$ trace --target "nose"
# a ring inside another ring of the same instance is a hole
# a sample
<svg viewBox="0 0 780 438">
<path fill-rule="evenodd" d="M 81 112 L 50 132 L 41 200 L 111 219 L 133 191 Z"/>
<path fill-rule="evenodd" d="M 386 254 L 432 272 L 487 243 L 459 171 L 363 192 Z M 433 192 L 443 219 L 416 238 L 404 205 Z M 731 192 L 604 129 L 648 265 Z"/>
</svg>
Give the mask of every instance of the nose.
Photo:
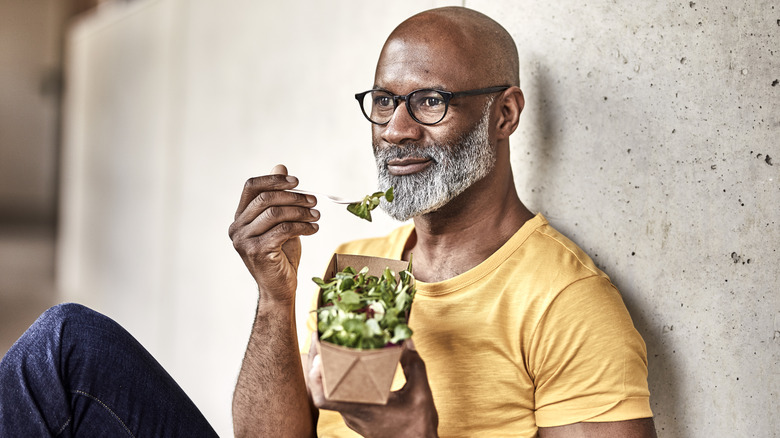
<svg viewBox="0 0 780 438">
<path fill-rule="evenodd" d="M 423 126 L 414 120 L 408 110 L 404 102 L 399 102 L 389 122 L 383 126 L 374 126 L 380 130 L 380 137 L 385 141 L 392 144 L 401 144 L 420 140 L 423 132 Z"/>
</svg>

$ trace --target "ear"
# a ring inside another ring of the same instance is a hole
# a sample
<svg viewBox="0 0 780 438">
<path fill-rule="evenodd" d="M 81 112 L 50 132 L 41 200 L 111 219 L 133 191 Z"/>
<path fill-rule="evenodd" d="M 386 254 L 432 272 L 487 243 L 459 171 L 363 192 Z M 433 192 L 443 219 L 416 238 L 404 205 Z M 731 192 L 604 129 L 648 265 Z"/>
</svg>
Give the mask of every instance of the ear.
<svg viewBox="0 0 780 438">
<path fill-rule="evenodd" d="M 513 86 L 502 93 L 498 98 L 497 105 L 498 116 L 496 126 L 496 135 L 498 140 L 507 139 L 516 129 L 519 123 L 519 118 L 524 106 L 524 95 L 519 87 Z"/>
</svg>

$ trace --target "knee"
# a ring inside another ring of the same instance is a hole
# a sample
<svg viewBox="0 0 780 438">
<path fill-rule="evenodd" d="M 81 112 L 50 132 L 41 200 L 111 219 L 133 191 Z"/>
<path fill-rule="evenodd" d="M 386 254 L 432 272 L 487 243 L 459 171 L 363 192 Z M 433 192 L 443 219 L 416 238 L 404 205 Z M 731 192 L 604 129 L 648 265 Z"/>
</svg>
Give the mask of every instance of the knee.
<svg viewBox="0 0 780 438">
<path fill-rule="evenodd" d="M 101 314 L 80 304 L 74 303 L 64 303 L 52 307 L 45 311 L 38 319 L 34 325 L 49 327 L 61 327 L 73 322 L 94 319 L 103 317 Z"/>
<path fill-rule="evenodd" d="M 45 311 L 42 315 L 43 318 L 60 320 L 69 318 L 70 315 L 78 315 L 86 313 L 95 312 L 83 305 L 75 303 L 63 303 L 54 306 Z"/>
<path fill-rule="evenodd" d="M 62 345 L 62 340 L 66 326 L 72 326 L 74 321 L 95 318 L 98 313 L 79 304 L 67 303 L 52 307 L 44 312 L 22 335 L 14 344 L 3 358 L 0 368 L 19 367 L 26 363 L 30 363 L 36 358 L 44 358 L 53 357 L 55 351 L 59 351 Z"/>
<path fill-rule="evenodd" d="M 53 336 L 60 342 L 75 341 L 84 341 L 90 338 L 97 338 L 106 335 L 106 332 L 114 332 L 119 330 L 118 324 L 106 316 L 83 305 L 74 303 L 64 303 L 52 307 L 43 313 L 29 330 L 39 336 Z"/>
</svg>

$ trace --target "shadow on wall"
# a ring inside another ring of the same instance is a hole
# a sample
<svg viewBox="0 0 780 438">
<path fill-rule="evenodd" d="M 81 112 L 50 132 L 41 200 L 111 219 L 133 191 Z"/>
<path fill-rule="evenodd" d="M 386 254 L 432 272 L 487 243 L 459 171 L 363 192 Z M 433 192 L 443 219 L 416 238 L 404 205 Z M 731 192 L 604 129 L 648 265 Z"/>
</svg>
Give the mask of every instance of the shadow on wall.
<svg viewBox="0 0 780 438">
<path fill-rule="evenodd" d="M 566 127 L 561 126 L 562 103 L 559 98 L 560 90 L 549 70 L 539 59 L 533 61 L 528 88 L 533 94 L 526 95 L 527 107 L 532 108 L 528 115 L 531 128 L 526 142 L 534 164 L 526 167 L 528 184 L 535 188 L 529 203 L 537 210 L 545 212 L 545 216 L 552 222 L 563 222 L 554 225 L 567 234 L 565 219 L 557 216 L 567 214 L 563 205 L 550 206 L 550 202 L 559 202 L 554 193 L 544 193 L 545 188 L 563 187 L 570 182 L 554 182 L 554 178 L 569 178 L 573 175 L 561 175 L 561 158 L 572 154 L 561 154 L 559 150 L 576 145 L 564 145 L 559 134 Z M 631 287 L 629 281 L 617 282 L 615 276 L 609 275 L 621 294 L 636 328 L 643 338 L 647 347 L 649 375 L 648 380 L 651 396 L 651 404 L 655 417 L 655 424 L 659 437 L 685 437 L 682 400 L 680 392 L 682 376 L 679 371 L 682 365 L 677 363 L 673 348 L 665 343 L 661 334 L 648 317 L 649 309 L 643 309 L 634 297 L 643 292 Z M 615 144 L 621 143 L 622 139 L 614 138 Z"/>
<path fill-rule="evenodd" d="M 518 169 L 526 187 L 518 187 L 525 190 L 523 202 L 533 211 L 543 212 L 548 219 L 556 219 L 554 212 L 550 217 L 551 212 L 557 210 L 547 208 L 550 203 L 548 190 L 550 190 L 550 176 L 559 173 L 557 168 L 560 163 L 554 158 L 561 143 L 559 133 L 561 129 L 560 112 L 555 110 L 560 104 L 548 67 L 539 58 L 522 63 L 529 66 L 526 79 L 520 84 L 526 101 L 524 111 L 521 117 L 526 127 L 519 142 L 524 145 L 524 152 L 513 159 L 513 168 Z"/>
<path fill-rule="evenodd" d="M 685 422 L 683 417 L 684 407 L 679 393 L 683 377 L 680 373 L 681 365 L 676 362 L 674 351 L 669 351 L 672 347 L 663 342 L 662 335 L 645 316 L 647 312 L 641 310 L 633 298 L 636 292 L 629 286 L 615 282 L 637 330 L 645 341 L 647 348 L 649 375 L 648 382 L 651 395 L 651 405 L 655 418 L 655 425 L 659 438 L 668 437 L 674 437 L 683 438 L 687 436 L 683 426 Z"/>
</svg>

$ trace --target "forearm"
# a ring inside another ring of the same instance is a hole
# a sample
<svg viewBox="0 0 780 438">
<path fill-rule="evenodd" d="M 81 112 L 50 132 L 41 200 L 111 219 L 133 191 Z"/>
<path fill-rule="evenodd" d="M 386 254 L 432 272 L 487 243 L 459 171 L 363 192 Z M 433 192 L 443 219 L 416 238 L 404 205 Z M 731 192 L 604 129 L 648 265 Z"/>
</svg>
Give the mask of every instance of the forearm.
<svg viewBox="0 0 780 438">
<path fill-rule="evenodd" d="M 235 436 L 242 437 L 288 436 L 293 437 L 314 436 L 314 416 L 306 388 L 298 346 L 293 305 L 269 305 L 260 301 L 233 398 L 233 417 Z"/>
</svg>

